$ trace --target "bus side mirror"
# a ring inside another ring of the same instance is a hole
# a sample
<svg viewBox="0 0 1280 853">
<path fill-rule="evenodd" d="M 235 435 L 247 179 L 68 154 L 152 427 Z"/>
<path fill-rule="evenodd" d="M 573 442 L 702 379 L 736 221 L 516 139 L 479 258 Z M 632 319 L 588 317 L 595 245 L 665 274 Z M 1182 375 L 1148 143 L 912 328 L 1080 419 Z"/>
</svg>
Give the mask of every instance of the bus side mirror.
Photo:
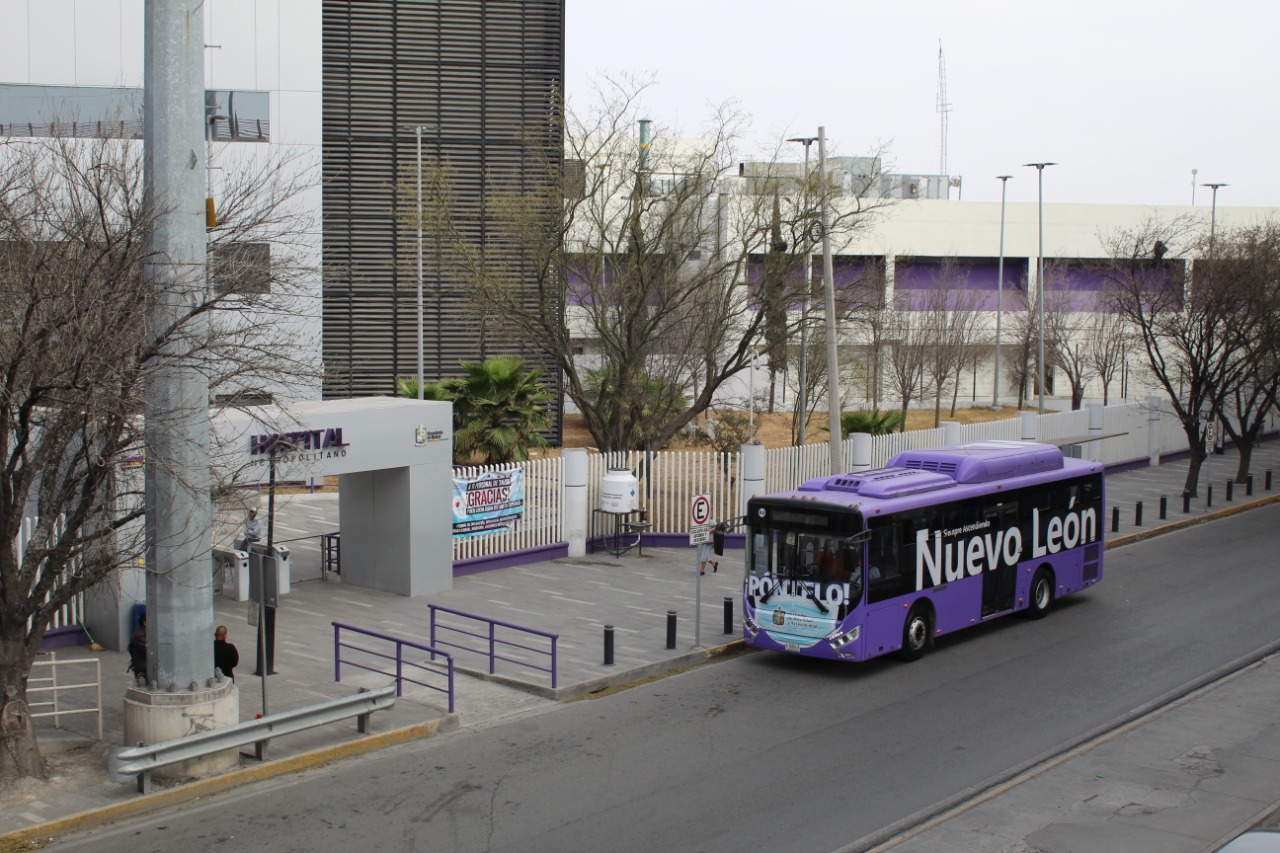
<svg viewBox="0 0 1280 853">
<path fill-rule="evenodd" d="M 712 532 L 713 546 L 713 550 L 716 555 L 723 556 L 724 552 L 725 531 L 721 525 L 716 525 Z"/>
</svg>

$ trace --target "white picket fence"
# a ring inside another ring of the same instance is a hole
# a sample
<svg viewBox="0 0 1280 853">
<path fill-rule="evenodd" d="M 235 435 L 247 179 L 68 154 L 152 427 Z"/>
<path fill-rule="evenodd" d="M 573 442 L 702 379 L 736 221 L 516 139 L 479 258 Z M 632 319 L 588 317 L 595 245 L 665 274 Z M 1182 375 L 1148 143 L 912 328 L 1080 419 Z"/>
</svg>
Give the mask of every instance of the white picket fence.
<svg viewBox="0 0 1280 853">
<path fill-rule="evenodd" d="M 716 518 L 732 518 L 742 510 L 741 454 L 709 451 L 667 451 L 652 453 L 634 451 L 588 455 L 588 507 L 600 507 L 600 484 L 609 469 L 625 469 L 638 477 L 640 504 L 654 533 L 680 534 L 689 529 L 689 510 L 694 494 L 708 494 Z M 563 467 L 559 458 L 527 462 L 525 516 L 514 532 L 456 539 L 453 547 L 454 561 L 495 556 L 510 552 L 553 545 L 564 541 L 561 503 Z M 1151 409 L 1145 403 L 1107 406 L 1104 413 L 1103 432 L 1114 437 L 1086 446 L 1086 455 L 1108 465 L 1148 459 Z M 766 450 L 764 490 L 770 493 L 794 488 L 807 480 L 828 475 L 829 446 L 823 443 Z M 898 452 L 935 446 L 945 442 L 943 428 L 872 437 L 871 467 L 882 467 Z M 1089 433 L 1089 411 L 1085 409 L 1036 416 L 1036 437 L 1046 441 L 1085 436 Z M 961 426 L 962 441 L 1020 439 L 1023 434 L 1023 420 L 1017 418 Z M 1178 422 L 1168 410 L 1160 409 L 1155 423 L 1157 446 L 1162 453 L 1185 449 L 1185 440 Z M 846 439 L 842 451 L 847 468 L 853 457 L 853 439 Z M 458 469 L 470 476 L 503 467 Z"/>
<path fill-rule="evenodd" d="M 656 453 L 634 452 L 588 454 L 588 507 L 600 507 L 600 484 L 609 469 L 626 469 L 638 477 L 640 502 L 653 533 L 680 534 L 689 530 L 689 508 L 695 494 L 709 494 L 715 517 L 723 519 L 736 517 L 744 503 L 740 452 L 665 451 Z M 454 562 L 481 559 L 554 546 L 565 541 L 563 511 L 563 459 L 547 457 L 513 466 L 479 466 L 455 469 L 458 476 L 471 476 L 518 467 L 524 470 L 525 496 L 522 518 L 508 531 L 453 539 L 452 554 Z M 1109 465 L 1148 458 L 1151 409 L 1145 404 L 1125 404 L 1106 407 L 1103 433 L 1117 436 L 1087 447 L 1087 454 Z M 764 491 L 775 492 L 794 488 L 807 480 L 828 475 L 829 446 L 823 443 L 766 450 Z M 936 446 L 945 442 L 943 428 L 872 437 L 871 467 L 882 467 L 897 452 Z M 1036 418 L 1037 437 L 1044 441 L 1088 435 L 1088 410 L 1047 414 Z M 1017 440 L 1024 434 L 1021 418 L 961 426 L 961 441 L 990 439 Z M 1179 422 L 1166 410 L 1159 410 L 1154 426 L 1157 432 L 1155 446 L 1163 453 L 1186 448 Z M 83 599 L 79 597 L 56 611 L 50 628 L 72 626 L 83 620 Z M 19 544 L 19 560 L 34 530 L 36 519 L 27 518 Z M 846 440 L 841 451 L 847 468 L 853 457 L 853 439 Z"/>
<path fill-rule="evenodd" d="M 47 631 L 78 625 L 84 618 L 84 607 L 83 596 L 79 595 L 55 610 Z M 38 525 L 38 517 L 26 517 L 23 521 L 18 540 L 17 558 L 20 564 Z M 53 527 L 52 535 L 55 539 L 60 533 L 64 520 L 60 517 Z M 37 571 L 33 585 L 38 584 L 44 570 L 42 565 Z M 27 625 L 28 632 L 33 622 L 29 619 Z M 49 601 L 50 595 L 46 594 L 45 600 Z"/>
<path fill-rule="evenodd" d="M 453 561 L 458 561 L 532 549 L 562 541 L 560 535 L 562 524 L 562 460 L 558 458 L 532 460 L 516 465 L 479 466 L 453 469 L 457 477 L 474 477 L 484 474 L 520 468 L 524 471 L 524 505 L 521 518 L 510 530 L 465 537 L 455 537 L 453 541 Z"/>
</svg>

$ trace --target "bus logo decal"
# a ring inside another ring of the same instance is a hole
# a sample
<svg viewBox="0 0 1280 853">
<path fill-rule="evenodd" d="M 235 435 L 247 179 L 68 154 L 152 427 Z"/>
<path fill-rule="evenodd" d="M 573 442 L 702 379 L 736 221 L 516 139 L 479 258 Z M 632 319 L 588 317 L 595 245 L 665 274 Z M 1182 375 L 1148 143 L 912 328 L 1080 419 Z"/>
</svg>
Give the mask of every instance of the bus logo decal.
<svg viewBox="0 0 1280 853">
<path fill-rule="evenodd" d="M 916 535 L 916 589 L 919 590 L 959 580 L 966 575 L 977 577 L 984 571 L 994 571 L 1002 565 L 1015 566 L 1023 550 L 1022 531 L 1015 525 L 1002 531 L 990 532 L 962 537 L 958 535 L 973 529 L 940 530 L 920 529 Z M 1032 558 L 1038 558 L 1097 541 L 1098 522 L 1096 509 L 1070 510 L 1048 515 L 1042 520 L 1040 510 L 1033 508 L 1031 512 Z"/>
<path fill-rule="evenodd" d="M 1033 510 L 1033 532 L 1032 553 L 1034 557 L 1040 557 L 1067 549 L 1071 549 L 1097 540 L 1098 521 L 1096 511 L 1091 508 L 1080 511 L 1069 511 L 1063 514 L 1051 516 L 1044 526 L 1044 544 L 1041 544 L 1041 529 L 1038 510 Z"/>
</svg>

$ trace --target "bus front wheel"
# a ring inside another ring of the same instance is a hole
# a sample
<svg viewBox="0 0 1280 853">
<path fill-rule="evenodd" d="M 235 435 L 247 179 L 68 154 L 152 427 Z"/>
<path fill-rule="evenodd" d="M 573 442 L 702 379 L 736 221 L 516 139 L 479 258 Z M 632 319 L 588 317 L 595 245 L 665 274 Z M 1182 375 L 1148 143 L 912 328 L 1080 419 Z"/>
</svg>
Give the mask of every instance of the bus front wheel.
<svg viewBox="0 0 1280 853">
<path fill-rule="evenodd" d="M 1047 615 L 1053 599 L 1054 584 L 1052 575 L 1046 568 L 1039 568 L 1035 574 L 1031 584 L 1027 614 L 1029 619 L 1040 619 Z"/>
<path fill-rule="evenodd" d="M 914 661 L 919 659 L 924 653 L 930 641 L 932 632 L 932 624 L 927 608 L 917 605 L 910 610 L 904 625 L 902 647 L 898 653 L 899 659 L 906 661 Z"/>
</svg>

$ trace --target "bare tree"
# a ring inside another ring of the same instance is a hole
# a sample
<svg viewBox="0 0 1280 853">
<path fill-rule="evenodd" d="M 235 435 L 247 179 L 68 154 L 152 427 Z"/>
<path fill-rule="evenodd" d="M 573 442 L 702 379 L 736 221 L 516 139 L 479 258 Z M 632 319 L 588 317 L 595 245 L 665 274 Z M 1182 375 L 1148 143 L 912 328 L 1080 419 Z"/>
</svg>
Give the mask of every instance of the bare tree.
<svg viewBox="0 0 1280 853">
<path fill-rule="evenodd" d="M 789 364 L 789 341 L 792 330 L 788 300 L 792 294 L 791 280 L 801 273 L 794 268 L 788 242 L 784 239 L 780 196 L 774 196 L 770 227 L 770 243 L 763 261 L 763 274 L 759 297 L 765 322 L 763 333 L 769 380 L 768 399 L 768 411 L 773 414 L 776 404 L 775 393 L 778 375 L 786 376 Z"/>
<path fill-rule="evenodd" d="M 935 419 L 934 427 L 941 425 L 942 398 L 958 390 L 961 373 L 970 360 L 970 351 L 976 342 L 978 323 L 975 295 L 967 288 L 968 276 L 959 266 L 954 257 L 944 258 L 940 266 L 936 286 L 929 291 L 920 320 L 925 334 L 921 343 L 926 349 L 923 378 L 933 395 Z"/>
<path fill-rule="evenodd" d="M 1024 288 L 1017 288 L 1007 293 L 1004 320 L 1007 337 L 1001 351 L 1013 355 L 1009 360 L 1007 378 L 1017 386 L 1017 407 L 1020 411 L 1025 406 L 1028 390 L 1032 389 L 1037 379 L 1036 363 L 1038 336 L 1038 319 L 1032 300 Z"/>
<path fill-rule="evenodd" d="M 1110 295 L 1113 309 L 1131 327 L 1154 381 L 1163 388 L 1183 429 L 1191 456 L 1183 493 L 1197 495 L 1199 471 L 1207 455 L 1205 447 L 1206 428 L 1228 390 L 1236 387 L 1241 377 L 1239 360 L 1234 357 L 1240 346 L 1232 320 L 1249 306 L 1227 283 L 1227 278 L 1208 274 L 1200 267 L 1193 275 L 1187 276 L 1186 258 L 1208 256 L 1207 243 L 1191 220 L 1180 219 L 1165 223 L 1152 221 L 1134 230 L 1120 232 L 1107 239 L 1113 261 L 1108 273 L 1113 288 Z"/>
<path fill-rule="evenodd" d="M 1109 404 L 1110 387 L 1123 367 L 1131 345 L 1132 336 L 1121 316 L 1110 310 L 1109 306 L 1103 305 L 1092 316 L 1085 354 L 1089 367 L 1102 385 L 1104 406 Z"/>
<path fill-rule="evenodd" d="M 921 398 L 925 392 L 927 367 L 932 353 L 931 345 L 933 326 L 928 315 L 922 312 L 898 310 L 886 321 L 885 336 L 888 342 L 888 356 L 883 370 L 889 394 L 899 403 L 902 414 L 902 430 L 905 431 L 906 420 L 912 402 Z"/>
<path fill-rule="evenodd" d="M 1065 377 L 1070 388 L 1071 410 L 1075 411 L 1081 408 L 1085 391 L 1094 374 L 1088 346 L 1088 331 L 1077 325 L 1079 314 L 1072 303 L 1070 293 L 1053 288 L 1054 280 L 1047 275 L 1048 283 L 1045 293 L 1045 356 L 1047 365 L 1061 372 Z"/>
<path fill-rule="evenodd" d="M 1227 289 L 1244 303 L 1245 308 L 1224 319 L 1231 329 L 1222 331 L 1237 347 L 1231 354 L 1233 365 L 1226 373 L 1239 379 L 1223 390 L 1216 404 L 1224 431 L 1237 447 L 1239 457 L 1236 482 L 1247 483 L 1252 453 L 1280 393 L 1280 234 L 1280 227 L 1273 222 L 1215 235 L 1212 259 L 1205 263 L 1203 274 L 1215 280 L 1213 286 Z"/>
<path fill-rule="evenodd" d="M 586 113 L 551 105 L 562 118 L 558 136 L 523 140 L 541 166 L 535 192 L 495 192 L 480 201 L 496 228 L 479 242 L 464 229 L 465 200 L 442 163 L 432 170 L 424 227 L 439 239 L 478 311 L 506 322 L 512 333 L 543 348 L 562 373 L 565 388 L 601 450 L 659 447 L 712 404 L 723 385 L 746 368 L 762 344 L 770 354 L 771 370 L 781 365 L 782 308 L 800 302 L 789 275 L 770 276 L 768 295 L 751 281 L 751 264 L 758 259 L 795 252 L 797 234 L 812 219 L 787 197 L 781 173 L 770 169 L 745 185 L 727 178 L 739 161 L 734 148 L 744 118 L 730 105 L 719 106 L 698 138 L 683 141 L 659 126 L 644 146 L 639 145 L 637 100 L 644 82 L 605 79 Z M 836 225 L 849 233 L 881 202 L 854 199 L 843 208 Z M 492 247 L 517 245 L 531 261 L 524 269 L 510 269 Z M 785 328 L 793 332 L 798 318 L 788 309 Z M 803 265 L 775 257 L 782 270 Z M 831 181 L 815 176 L 824 192 L 832 192 Z M 655 396 L 672 404 L 654 409 Z"/>
<path fill-rule="evenodd" d="M 0 415 L 0 720 L 0 781 L 43 774 L 43 765 L 26 698 L 30 669 L 56 611 L 144 554 L 141 460 L 162 465 L 156 454 L 148 455 L 142 413 L 146 385 L 162 350 L 188 352 L 184 363 L 207 374 L 212 386 L 233 393 L 256 387 L 275 386 L 315 366 L 291 357 L 295 350 L 271 332 L 302 307 L 292 286 L 303 279 L 304 259 L 289 251 L 296 237 L 310 233 L 294 200 L 312 178 L 289 154 L 226 167 L 221 226 L 210 234 L 211 280 L 204 299 L 188 304 L 178 321 L 163 329 L 147 329 L 148 306 L 164 296 L 143 283 L 143 265 L 164 260 L 148 256 L 144 236 L 162 212 L 143 202 L 141 146 L 130 142 L 53 138 L 9 143 L 0 150 Z M 270 265 L 255 246 L 273 245 Z"/>
</svg>

